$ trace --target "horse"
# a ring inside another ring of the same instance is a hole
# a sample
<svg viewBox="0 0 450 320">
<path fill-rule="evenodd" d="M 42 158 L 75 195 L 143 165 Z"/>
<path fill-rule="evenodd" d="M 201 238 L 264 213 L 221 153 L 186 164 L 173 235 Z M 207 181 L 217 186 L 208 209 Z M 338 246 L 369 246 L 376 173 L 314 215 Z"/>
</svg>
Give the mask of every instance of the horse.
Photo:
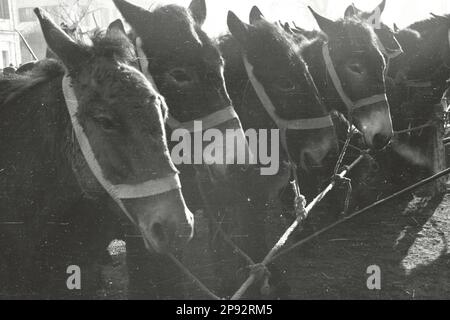
<svg viewBox="0 0 450 320">
<path fill-rule="evenodd" d="M 0 80 L 0 148 L 1 152 L 0 237 L 2 241 L 2 263 L 7 263 L 7 270 L 11 271 L 3 281 L 20 296 L 38 296 L 47 294 L 45 276 L 39 277 L 49 261 L 39 261 L 39 257 L 56 253 L 48 250 L 50 235 L 56 226 L 72 218 L 66 214 L 80 214 L 76 206 L 84 199 L 92 199 L 97 204 L 130 219 L 142 233 L 147 250 L 164 255 L 180 250 L 193 236 L 193 215 L 186 206 L 181 190 L 178 172 L 170 159 L 164 127 L 167 108 L 164 100 L 141 73 L 131 65 L 136 58 L 129 49 L 131 45 L 126 36 L 111 30 L 105 35 L 95 35 L 90 46 L 74 42 L 41 9 L 34 9 L 48 45 L 61 61 L 48 60 L 42 63 L 29 74 Z M 55 271 L 63 278 L 68 266 L 59 265 Z M 58 278 L 60 287 L 65 287 L 66 281 Z M 75 257 L 71 264 L 76 264 L 79 257 Z M 105 219 L 115 219 L 106 215 Z M 65 249 L 55 245 L 55 249 Z"/>
<path fill-rule="evenodd" d="M 273 201 L 279 201 L 280 192 L 288 188 L 292 172 L 297 167 L 309 172 L 334 155 L 337 148 L 337 141 L 330 115 L 321 102 L 311 77 L 300 55 L 300 49 L 294 43 L 293 39 L 280 28 L 266 21 L 258 8 L 254 6 L 250 13 L 251 26 L 243 23 L 233 12 L 229 11 L 227 21 L 230 34 L 218 38 L 219 46 L 225 60 L 225 80 L 233 103 L 245 130 L 253 129 L 266 130 L 279 129 L 280 133 L 278 144 L 282 146 L 280 150 L 280 163 L 284 164 L 275 177 L 254 177 L 253 182 L 255 192 L 249 196 L 254 211 L 264 213 Z M 267 252 L 266 246 L 260 246 L 258 251 L 254 253 L 258 260 L 262 259 Z M 259 214 L 260 219 L 265 219 L 265 214 Z M 259 229 L 253 225 L 253 231 Z M 264 230 L 256 232 L 264 234 Z M 271 272 L 276 276 L 275 269 Z"/>
<path fill-rule="evenodd" d="M 386 63 L 376 40 L 376 36 L 372 28 L 360 19 L 354 18 L 349 18 L 333 21 L 321 16 L 309 7 L 321 30 L 316 37 L 310 39 L 300 33 L 294 33 L 299 43 L 304 46 L 303 57 L 308 65 L 319 92 L 329 110 L 335 110 L 344 114 L 362 133 L 368 148 L 375 150 L 380 150 L 386 147 L 393 136 L 393 130 L 389 104 L 386 96 L 385 75 Z"/>
<path fill-rule="evenodd" d="M 447 81 L 450 77 L 450 15 L 444 16 L 433 15 L 432 18 L 417 22 L 406 28 L 397 31 L 396 36 L 404 49 L 404 54 L 397 59 L 393 60 L 389 74 L 392 79 L 393 86 L 389 95 L 392 106 L 392 114 L 395 129 L 401 132 L 410 128 L 424 125 L 434 121 L 436 107 L 443 113 L 442 100 L 443 96 L 448 87 Z M 427 128 L 409 133 L 399 134 L 393 147 L 395 151 L 409 162 L 408 166 L 403 166 L 404 170 L 396 171 L 394 177 L 399 178 L 404 175 L 408 178 L 416 179 L 421 176 L 425 177 L 433 173 L 431 162 L 428 155 L 431 154 L 430 142 L 433 137 L 434 128 Z"/>
<path fill-rule="evenodd" d="M 287 33 L 280 27 L 267 21 L 256 5 L 250 12 L 250 24 L 243 23 L 232 11 L 228 15 L 228 26 L 231 34 L 219 38 L 221 48 L 226 62 L 225 75 L 230 94 L 243 124 L 245 128 L 278 128 L 285 133 L 285 147 L 281 150 L 280 163 L 292 161 L 299 170 L 301 189 L 306 196 L 306 190 L 313 189 L 313 180 L 309 179 L 306 185 L 303 177 L 309 173 L 316 173 L 325 163 L 335 159 L 338 147 L 337 140 L 330 114 L 322 102 L 317 89 L 305 63 L 301 57 L 302 48 L 297 45 L 293 36 Z M 281 188 L 286 189 L 286 185 L 280 184 Z"/>
<path fill-rule="evenodd" d="M 114 0 L 123 17 L 132 27 L 132 37 L 138 51 L 143 72 L 147 73 L 166 100 L 169 106 L 168 133 L 172 135 L 179 129 L 187 129 L 187 134 L 194 132 L 189 129 L 195 121 L 203 123 L 203 130 L 211 129 L 220 131 L 226 140 L 228 130 L 233 130 L 237 135 L 237 148 L 244 149 L 245 159 L 242 163 L 238 158 L 239 150 L 227 148 L 223 149 L 223 156 L 228 159 L 225 164 L 204 161 L 204 164 L 187 164 L 178 166 L 182 173 L 182 184 L 194 192 L 186 197 L 189 205 L 208 211 L 210 220 L 211 247 L 224 246 L 216 237 L 217 222 L 225 219 L 242 228 L 240 234 L 244 234 L 241 246 L 252 256 L 253 249 L 248 249 L 249 243 L 258 243 L 264 232 L 255 232 L 256 228 L 251 227 L 259 219 L 250 212 L 250 195 L 257 193 L 254 189 L 259 188 L 259 184 L 252 184 L 253 177 L 261 171 L 253 165 L 249 165 L 250 151 L 238 115 L 234 110 L 226 87 L 223 73 L 224 62 L 216 44 L 202 29 L 207 13 L 205 0 L 194 0 L 187 8 L 175 5 L 158 6 L 149 11 L 122 0 Z M 230 286 L 233 281 L 223 279 L 221 287 Z M 147 271 L 143 273 L 137 283 L 145 281 Z M 207 144 L 203 142 L 202 149 L 206 150 Z M 250 245 L 258 249 L 262 245 Z M 189 155 L 193 154 L 192 150 L 188 150 Z M 236 268 L 228 266 L 228 270 Z M 224 230 L 227 225 L 222 223 Z M 222 250 L 215 248 L 214 252 Z M 219 270 L 217 274 L 224 273 Z"/>
</svg>

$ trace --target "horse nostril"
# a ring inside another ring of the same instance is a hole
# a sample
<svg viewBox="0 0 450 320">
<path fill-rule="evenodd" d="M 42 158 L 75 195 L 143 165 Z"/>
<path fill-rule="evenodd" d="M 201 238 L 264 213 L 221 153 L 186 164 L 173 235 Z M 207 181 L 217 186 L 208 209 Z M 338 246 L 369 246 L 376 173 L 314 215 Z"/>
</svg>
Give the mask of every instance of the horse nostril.
<svg viewBox="0 0 450 320">
<path fill-rule="evenodd" d="M 388 144 L 390 142 L 390 138 L 387 137 L 382 134 L 376 134 L 373 138 L 373 148 L 377 150 L 381 150 L 385 148 Z"/>
</svg>

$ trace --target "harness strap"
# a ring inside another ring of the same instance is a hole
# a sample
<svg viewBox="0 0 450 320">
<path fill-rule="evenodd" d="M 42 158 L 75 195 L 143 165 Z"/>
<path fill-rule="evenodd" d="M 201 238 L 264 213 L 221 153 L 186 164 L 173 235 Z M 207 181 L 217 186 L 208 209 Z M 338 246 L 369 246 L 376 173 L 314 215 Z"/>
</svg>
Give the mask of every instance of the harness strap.
<svg viewBox="0 0 450 320">
<path fill-rule="evenodd" d="M 79 104 L 73 89 L 70 76 L 64 75 L 62 82 L 62 88 L 74 132 L 84 157 L 93 174 L 97 180 L 104 189 L 119 206 L 121 209 L 135 225 L 136 221 L 128 211 L 123 203 L 122 199 L 134 199 L 150 197 L 169 192 L 169 191 L 181 189 L 181 186 L 178 174 L 173 174 L 164 178 L 152 180 L 136 185 L 114 185 L 104 176 L 100 165 L 96 159 L 88 138 L 79 122 L 78 117 Z"/>
<path fill-rule="evenodd" d="M 308 130 L 328 128 L 333 126 L 331 115 L 316 118 L 300 119 L 288 120 L 280 118 L 276 113 L 276 109 L 267 93 L 266 92 L 263 86 L 256 78 L 253 71 L 253 66 L 249 62 L 246 56 L 244 54 L 243 60 L 249 79 L 260 101 L 269 115 L 272 119 L 277 125 L 279 129 L 298 130 Z"/>
<path fill-rule="evenodd" d="M 166 123 L 172 130 L 179 129 L 185 129 L 191 133 L 195 133 L 194 124 L 195 121 L 201 121 L 202 123 L 203 130 L 205 130 L 213 128 L 228 121 L 239 118 L 233 107 L 229 106 L 212 114 L 206 116 L 200 119 L 183 123 L 179 121 L 175 118 L 169 113 L 169 115 Z M 154 79 L 148 70 L 149 65 L 148 60 L 143 49 L 143 44 L 142 40 L 139 36 L 136 40 L 136 48 L 140 70 L 145 76 L 152 84 L 157 91 L 158 88 Z"/>
<path fill-rule="evenodd" d="M 330 55 L 328 43 L 323 43 L 322 51 L 327 70 L 330 77 L 337 92 L 349 111 L 352 112 L 360 108 L 367 106 L 372 105 L 379 102 L 387 102 L 387 98 L 386 93 L 374 95 L 370 97 L 362 99 L 358 101 L 354 102 L 348 97 L 344 90 L 341 82 L 339 78 Z"/>
<path fill-rule="evenodd" d="M 397 58 L 399 56 L 404 53 L 403 49 L 400 48 L 395 50 L 391 50 L 391 52 L 388 51 L 382 42 L 377 35 L 375 35 L 377 44 L 380 50 L 388 59 L 388 60 Z"/>
<path fill-rule="evenodd" d="M 196 133 L 195 122 L 202 122 L 202 131 L 209 129 L 214 128 L 221 124 L 234 119 L 240 119 L 232 106 L 228 107 L 220 110 L 203 118 L 197 120 L 181 123 L 172 117 L 168 117 L 167 124 L 171 129 L 181 129 L 181 128 L 186 130 L 190 133 Z"/>
</svg>

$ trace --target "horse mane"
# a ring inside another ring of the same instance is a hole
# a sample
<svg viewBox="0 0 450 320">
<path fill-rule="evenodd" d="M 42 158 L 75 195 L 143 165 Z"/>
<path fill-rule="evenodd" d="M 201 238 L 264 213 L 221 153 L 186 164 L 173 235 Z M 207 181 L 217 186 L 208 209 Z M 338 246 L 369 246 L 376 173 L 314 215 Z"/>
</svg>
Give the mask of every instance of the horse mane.
<svg viewBox="0 0 450 320">
<path fill-rule="evenodd" d="M 446 23 L 450 28 L 450 14 L 446 14 L 448 15 L 440 16 L 434 16 L 428 19 L 423 20 L 415 23 L 409 26 L 408 29 L 412 29 L 417 31 L 419 32 L 423 32 L 427 30 L 432 30 L 442 25 L 442 23 Z"/>
<path fill-rule="evenodd" d="M 295 28 L 292 28 L 294 34 L 303 36 L 307 38 L 307 39 L 322 38 L 323 38 L 324 41 L 326 39 L 326 35 L 322 32 L 317 30 L 313 30 L 311 31 L 296 26 Z"/>
<path fill-rule="evenodd" d="M 63 75 L 65 71 L 63 65 L 58 61 L 52 59 L 48 59 L 36 63 L 32 70 L 22 75 L 16 75 L 12 77 L 6 77 L 0 76 L 0 106 L 5 105 L 19 98 L 30 90 L 59 76 Z"/>
<path fill-rule="evenodd" d="M 112 58 L 120 62 L 127 63 L 135 61 L 137 59 L 135 50 L 133 45 L 130 39 L 125 34 L 122 36 L 109 36 L 105 31 L 95 30 L 91 39 L 93 45 L 89 45 L 81 42 L 78 42 L 90 56 Z"/>
<path fill-rule="evenodd" d="M 283 28 L 271 23 L 267 22 L 257 24 L 256 32 L 265 37 L 264 41 L 267 43 L 272 42 L 282 43 L 285 47 L 281 50 L 288 48 L 292 52 L 296 52 L 301 51 L 303 46 L 298 42 L 295 36 L 285 31 Z M 229 58 L 242 58 L 242 54 L 241 50 L 233 36 L 229 33 L 217 37 L 216 42 L 220 48 L 223 54 Z"/>
</svg>

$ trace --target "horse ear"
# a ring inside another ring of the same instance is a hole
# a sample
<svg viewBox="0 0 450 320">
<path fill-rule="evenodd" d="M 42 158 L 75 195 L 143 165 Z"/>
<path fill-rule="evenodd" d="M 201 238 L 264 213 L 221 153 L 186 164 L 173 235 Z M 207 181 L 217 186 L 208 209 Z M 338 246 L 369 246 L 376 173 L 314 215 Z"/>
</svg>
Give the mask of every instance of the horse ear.
<svg viewBox="0 0 450 320">
<path fill-rule="evenodd" d="M 86 54 L 82 48 L 76 43 L 56 24 L 40 9 L 36 8 L 34 11 L 39 21 L 47 44 L 49 48 L 64 64 L 67 68 L 71 68 L 83 62 L 86 58 Z"/>
<path fill-rule="evenodd" d="M 259 21 L 264 19 L 264 16 L 260 10 L 257 6 L 253 6 L 250 12 L 250 19 L 249 17 L 250 24 L 254 25 L 256 23 Z"/>
<path fill-rule="evenodd" d="M 113 2 L 124 18 L 136 32 L 139 36 L 145 35 L 148 30 L 148 24 L 151 17 L 151 12 L 140 7 L 134 5 L 124 0 L 113 0 Z"/>
<path fill-rule="evenodd" d="M 346 10 L 344 16 L 344 18 L 349 18 L 364 14 L 363 13 L 363 11 L 357 8 L 353 2 Z"/>
<path fill-rule="evenodd" d="M 396 23 L 393 24 L 394 30 L 394 32 L 397 33 L 401 30 L 400 29 L 397 25 Z"/>
<path fill-rule="evenodd" d="M 382 2 L 372 11 L 372 15 L 377 13 L 377 12 L 381 15 L 384 11 L 386 4 L 386 0 L 382 0 Z"/>
<path fill-rule="evenodd" d="M 106 35 L 110 37 L 117 37 L 126 36 L 126 33 L 124 25 L 120 19 L 117 19 L 110 24 L 107 29 Z"/>
<path fill-rule="evenodd" d="M 321 30 L 326 34 L 329 35 L 333 33 L 335 29 L 335 24 L 333 21 L 326 18 L 322 16 L 317 13 L 309 6 L 308 7 L 309 9 L 312 13 Z"/>
<path fill-rule="evenodd" d="M 288 33 L 293 34 L 293 29 L 292 31 L 291 27 L 287 21 L 284 26 L 285 31 Z"/>
<path fill-rule="evenodd" d="M 246 43 L 248 37 L 249 31 L 250 26 L 247 24 L 243 22 L 231 11 L 229 11 L 228 14 L 227 21 L 228 27 L 232 35 L 241 43 Z"/>
<path fill-rule="evenodd" d="M 344 14 L 344 18 L 348 18 L 353 17 L 357 15 L 359 10 L 356 8 L 354 4 L 350 4 L 352 5 L 348 6 Z"/>
<path fill-rule="evenodd" d="M 190 3 L 189 9 L 194 19 L 198 25 L 202 26 L 204 23 L 206 19 L 207 15 L 207 9 L 206 5 L 205 0 L 192 0 L 191 5 Z"/>
</svg>

